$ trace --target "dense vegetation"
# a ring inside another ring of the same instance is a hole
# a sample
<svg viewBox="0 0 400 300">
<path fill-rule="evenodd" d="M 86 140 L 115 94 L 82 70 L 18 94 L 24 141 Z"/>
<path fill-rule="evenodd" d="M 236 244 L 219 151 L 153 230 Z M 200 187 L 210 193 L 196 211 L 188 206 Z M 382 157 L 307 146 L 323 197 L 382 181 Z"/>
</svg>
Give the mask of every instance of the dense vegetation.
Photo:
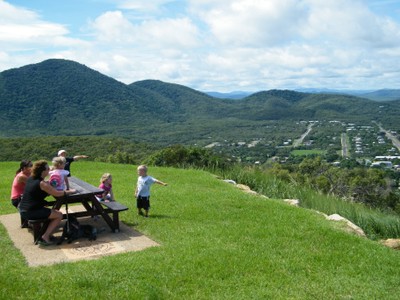
<svg viewBox="0 0 400 300">
<path fill-rule="evenodd" d="M 18 161 L 26 159 L 32 160 L 45 159 L 50 160 L 57 155 L 58 150 L 64 149 L 72 156 L 80 154 L 84 154 L 89 156 L 88 160 L 117 163 L 134 163 L 139 164 L 156 150 L 150 145 L 132 142 L 121 138 L 109 137 L 101 137 L 83 136 L 77 137 L 57 136 L 47 136 L 45 137 L 19 138 L 6 138 L 0 139 L 0 161 Z"/>
<path fill-rule="evenodd" d="M 328 163 L 322 160 L 319 155 L 314 158 L 306 158 L 298 164 L 292 164 L 288 163 L 283 165 L 275 164 L 273 168 L 267 170 L 268 173 L 275 175 L 289 184 L 295 184 L 298 186 L 307 186 L 322 194 L 333 195 L 347 201 L 355 202 L 364 204 L 369 207 L 378 208 L 384 210 L 389 210 L 400 215 L 400 194 L 397 188 L 393 190 L 392 186 L 397 187 L 400 177 L 400 173 L 389 170 L 374 168 L 367 168 L 357 164 L 351 168 L 339 168 Z"/>
</svg>

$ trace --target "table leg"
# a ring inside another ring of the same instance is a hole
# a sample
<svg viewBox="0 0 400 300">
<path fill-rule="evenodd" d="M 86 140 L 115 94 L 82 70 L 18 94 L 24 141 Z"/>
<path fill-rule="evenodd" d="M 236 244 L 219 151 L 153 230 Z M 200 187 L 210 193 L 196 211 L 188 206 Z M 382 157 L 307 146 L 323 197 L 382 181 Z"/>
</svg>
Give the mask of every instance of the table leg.
<svg viewBox="0 0 400 300">
<path fill-rule="evenodd" d="M 114 233 L 119 231 L 119 222 L 117 226 L 116 224 L 106 211 L 105 211 L 103 207 L 95 197 L 93 195 L 92 204 L 92 205 L 97 212 L 96 214 L 101 215 L 106 222 Z"/>
</svg>

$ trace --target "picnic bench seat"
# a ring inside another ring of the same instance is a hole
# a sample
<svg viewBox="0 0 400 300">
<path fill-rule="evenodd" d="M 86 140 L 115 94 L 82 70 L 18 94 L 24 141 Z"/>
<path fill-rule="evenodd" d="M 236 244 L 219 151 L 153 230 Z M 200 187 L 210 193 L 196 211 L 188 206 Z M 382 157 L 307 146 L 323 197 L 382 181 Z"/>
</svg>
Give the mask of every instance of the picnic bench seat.
<svg viewBox="0 0 400 300">
<path fill-rule="evenodd" d="M 116 231 L 119 231 L 119 212 L 123 211 L 128 210 L 128 207 L 125 206 L 118 202 L 114 201 L 109 202 L 105 202 L 101 201 L 100 203 L 104 206 L 106 206 L 105 212 L 114 214 L 113 215 L 113 223 L 117 225 Z"/>
</svg>

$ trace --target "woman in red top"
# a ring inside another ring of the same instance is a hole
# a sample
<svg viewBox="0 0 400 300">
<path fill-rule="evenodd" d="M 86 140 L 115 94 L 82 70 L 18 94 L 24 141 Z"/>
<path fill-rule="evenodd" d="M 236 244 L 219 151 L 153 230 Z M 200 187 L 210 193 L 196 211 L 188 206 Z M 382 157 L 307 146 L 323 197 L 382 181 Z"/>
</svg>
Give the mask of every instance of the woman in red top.
<svg viewBox="0 0 400 300">
<path fill-rule="evenodd" d="M 32 162 L 28 160 L 24 160 L 20 162 L 20 167 L 16 172 L 15 178 L 14 178 L 11 190 L 11 204 L 17 208 L 22 196 L 27 180 L 30 176 L 31 174 Z"/>
</svg>

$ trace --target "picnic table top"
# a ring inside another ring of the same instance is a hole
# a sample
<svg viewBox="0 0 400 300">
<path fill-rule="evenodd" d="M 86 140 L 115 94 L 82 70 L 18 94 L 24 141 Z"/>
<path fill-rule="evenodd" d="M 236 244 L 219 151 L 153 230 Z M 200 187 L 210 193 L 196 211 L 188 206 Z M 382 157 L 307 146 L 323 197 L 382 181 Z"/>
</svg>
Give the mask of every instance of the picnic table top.
<svg viewBox="0 0 400 300">
<path fill-rule="evenodd" d="M 78 193 L 71 194 L 71 196 L 77 195 L 88 194 L 100 194 L 105 191 L 102 190 L 104 189 L 101 189 L 90 184 L 76 177 L 72 176 L 68 178 L 70 187 L 72 189 L 76 189 Z"/>
</svg>

